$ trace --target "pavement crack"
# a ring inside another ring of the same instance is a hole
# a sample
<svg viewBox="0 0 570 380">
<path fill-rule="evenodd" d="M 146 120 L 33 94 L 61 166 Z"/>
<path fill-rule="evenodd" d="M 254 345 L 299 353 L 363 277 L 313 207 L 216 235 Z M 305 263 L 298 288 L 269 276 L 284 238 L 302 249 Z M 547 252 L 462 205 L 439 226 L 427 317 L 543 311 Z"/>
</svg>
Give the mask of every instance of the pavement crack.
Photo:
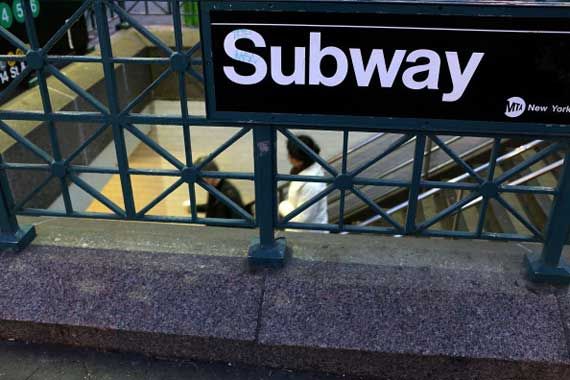
<svg viewBox="0 0 570 380">
<path fill-rule="evenodd" d="M 263 276 L 263 278 L 261 286 L 261 293 L 258 306 L 258 310 L 257 323 L 255 333 L 255 342 L 259 344 L 259 335 L 260 333 L 263 316 L 263 307 L 265 295 L 266 288 L 266 284 L 268 273 L 267 271 L 264 271 Z"/>
<path fill-rule="evenodd" d="M 33 223 L 34 226 L 38 226 L 56 220 L 60 219 L 59 218 L 53 217 L 54 218 L 50 218 L 38 221 Z"/>
<path fill-rule="evenodd" d="M 86 362 L 83 359 L 82 364 L 83 368 L 85 372 L 85 377 L 83 378 L 87 379 L 91 378 L 91 375 Z"/>
<path fill-rule="evenodd" d="M 31 374 L 27 376 L 24 380 L 28 380 L 30 379 L 40 370 L 41 366 L 38 366 Z"/>
<path fill-rule="evenodd" d="M 555 294 L 555 298 L 557 303 L 560 315 L 561 321 L 566 343 L 566 350 L 567 358 L 569 358 L 570 360 L 570 327 L 566 320 L 568 318 L 570 318 L 570 315 L 568 316 L 565 315 L 564 308 L 562 304 L 562 295 L 560 294 Z"/>
</svg>

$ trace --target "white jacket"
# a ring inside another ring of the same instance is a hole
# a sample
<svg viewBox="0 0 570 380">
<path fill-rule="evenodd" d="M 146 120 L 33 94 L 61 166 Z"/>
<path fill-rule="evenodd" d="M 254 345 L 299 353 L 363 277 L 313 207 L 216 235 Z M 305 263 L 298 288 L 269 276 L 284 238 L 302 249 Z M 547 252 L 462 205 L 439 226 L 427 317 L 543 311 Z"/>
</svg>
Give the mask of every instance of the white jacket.
<svg viewBox="0 0 570 380">
<path fill-rule="evenodd" d="M 279 212 L 282 216 L 286 216 L 294 210 L 301 206 L 307 201 L 324 190 L 328 184 L 325 183 L 311 182 L 291 181 L 288 192 L 288 199 L 281 202 L 279 206 Z M 327 201 L 327 197 L 324 197 L 301 213 L 293 218 L 291 222 L 324 224 L 328 223 Z M 323 170 L 317 162 L 316 162 L 298 174 L 300 175 L 315 176 L 324 176 Z"/>
</svg>

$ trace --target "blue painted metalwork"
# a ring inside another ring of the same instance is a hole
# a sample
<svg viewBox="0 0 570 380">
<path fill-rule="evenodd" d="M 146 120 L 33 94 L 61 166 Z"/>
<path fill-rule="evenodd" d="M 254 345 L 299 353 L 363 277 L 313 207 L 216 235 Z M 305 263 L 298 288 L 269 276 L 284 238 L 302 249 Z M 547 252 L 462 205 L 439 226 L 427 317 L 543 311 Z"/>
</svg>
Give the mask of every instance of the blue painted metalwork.
<svg viewBox="0 0 570 380">
<path fill-rule="evenodd" d="M 337 232 L 369 233 L 544 242 L 542 256 L 529 259 L 529 271 L 533 279 L 543 281 L 570 282 L 570 270 L 560 261 L 562 249 L 570 232 L 570 161 L 566 158 L 565 167 L 557 188 L 508 185 L 507 180 L 527 169 L 553 152 L 561 152 L 568 157 L 568 132 L 552 126 L 542 126 L 545 132 L 541 138 L 558 137 L 535 155 L 497 176 L 495 172 L 501 142 L 508 134 L 497 134 L 497 128 L 508 127 L 509 123 L 495 123 L 438 121 L 437 133 L 467 136 L 487 136 L 495 138 L 486 176 L 479 174 L 443 140 L 428 129 L 432 121 L 377 118 L 332 117 L 325 123 L 319 118 L 270 117 L 254 123 L 241 113 L 218 115 L 211 112 L 205 117 L 190 114 L 187 104 L 189 96 L 185 85 L 186 77 L 202 81 L 208 89 L 213 80 L 211 71 L 200 74 L 202 44 L 188 48 L 183 45 L 180 2 L 175 0 L 156 0 L 172 18 L 175 46 L 168 46 L 129 13 L 129 2 L 106 0 L 86 0 L 78 11 L 45 46 L 39 46 L 28 0 L 23 0 L 30 47 L 2 27 L 0 36 L 24 51 L 24 56 L 0 56 L 0 60 L 22 61 L 27 63 L 25 74 L 36 72 L 43 104 L 43 111 L 0 110 L 0 130 L 38 158 L 39 163 L 0 162 L 0 247 L 23 247 L 35 237 L 33 228 L 18 226 L 16 215 L 51 216 L 190 223 L 220 226 L 259 228 L 260 237 L 250 248 L 248 256 L 252 264 L 279 265 L 285 260 L 286 245 L 284 239 L 275 239 L 275 230 L 288 228 Z M 387 10 L 408 14 L 468 14 L 533 16 L 570 18 L 570 6 L 566 3 L 545 2 L 489 3 L 440 1 L 412 4 L 395 1 L 384 1 Z M 58 39 L 64 36 L 71 25 L 88 10 L 95 14 L 101 56 L 56 56 L 50 54 L 50 49 Z M 111 42 L 109 12 L 117 15 L 157 47 L 165 57 L 121 57 L 114 54 Z M 278 173 L 276 166 L 276 147 L 277 133 L 295 142 L 326 171 L 325 177 L 311 177 Z M 119 106 L 115 64 L 161 65 L 166 69 L 152 83 L 125 106 Z M 349 131 L 399 132 L 404 134 L 383 151 L 351 170 L 347 164 Z M 205 165 L 250 132 L 254 136 L 254 173 L 214 172 L 202 171 Z M 475 181 L 454 183 L 425 179 L 422 174 L 426 143 L 430 139 Z M 338 170 L 297 138 L 289 129 L 322 129 L 342 131 L 342 164 Z M 100 64 L 104 68 L 107 99 L 102 103 L 61 73 L 54 63 L 85 62 Z M 173 72 L 177 78 L 181 115 L 150 115 L 134 112 L 135 107 Z M 556 197 L 545 233 L 530 222 L 506 201 L 503 195 L 510 193 L 549 194 Z M 279 216 L 277 210 L 277 185 L 278 181 L 298 181 L 327 183 L 326 189 L 288 215 Z M 191 133 L 193 126 L 223 127 L 228 126 L 240 127 L 239 131 L 218 148 L 199 166 L 194 163 Z M 413 171 L 410 179 L 368 178 L 363 174 L 367 169 L 403 146 L 413 147 L 414 155 Z M 417 213 L 418 201 L 421 189 L 452 189 L 470 192 L 467 196 L 429 219 L 419 222 Z M 204 178 L 222 178 L 255 181 L 256 215 L 243 209 L 206 182 Z M 362 186 L 384 186 L 398 188 L 408 192 L 409 207 L 404 223 L 398 222 L 364 192 Z M 88 146 L 110 128 L 112 132 L 118 167 L 89 167 L 72 163 Z M 53 110 L 45 78 L 48 74 L 57 78 L 97 110 L 66 112 Z M 173 169 L 136 169 L 130 167 L 125 144 L 125 130 L 173 165 Z M 485 217 L 491 199 L 499 203 L 529 230 L 529 235 L 484 232 Z M 314 204 L 337 190 L 340 194 L 339 211 L 340 219 L 337 224 L 298 223 L 292 220 Z M 429 228 L 479 197 L 483 197 L 476 231 L 442 231 Z M 101 126 L 66 157 L 62 154 L 54 123 L 96 123 Z M 175 177 L 175 182 L 145 206 L 135 204 L 131 180 L 132 175 Z M 137 125 L 154 125 L 182 129 L 185 154 L 183 158 L 176 157 L 139 130 Z M 237 213 L 241 219 L 200 218 L 196 209 L 196 186 L 206 190 Z M 345 223 L 346 206 L 345 197 L 351 193 L 387 222 L 387 226 L 361 226 Z M 47 178 L 15 204 L 6 174 L 10 170 L 45 172 Z M 183 217 L 148 214 L 156 205 L 181 186 L 187 188 L 191 206 L 189 216 Z M 124 207 L 117 204 L 80 178 L 83 173 L 115 174 L 120 176 Z M 65 205 L 65 212 L 25 207 L 53 178 L 60 183 Z M 49 132 L 51 149 L 50 154 L 10 125 L 16 121 L 40 121 Z M 92 213 L 74 209 L 67 186 L 71 181 L 109 209 L 109 213 Z M 208 31 L 208 7 L 226 5 L 231 2 L 204 1 L 202 5 L 201 40 L 206 47 L 212 41 Z M 275 2 L 283 9 L 297 9 L 299 1 L 254 2 L 261 9 L 272 9 Z M 537 124 L 518 124 L 517 133 L 536 135 Z M 322 10 L 326 1 L 303 2 L 304 9 Z M 210 112 L 216 95 L 212 90 L 206 92 L 206 106 Z M 0 95 L 0 101 L 11 95 L 17 84 L 17 79 Z M 356 2 L 346 2 L 342 6 L 345 11 L 353 11 Z M 357 2 L 364 12 L 371 2 Z M 243 2 L 230 3 L 235 8 L 246 7 Z M 205 51 L 204 58 L 207 64 L 211 58 Z"/>
<path fill-rule="evenodd" d="M 567 283 L 570 276 L 570 266 L 561 257 L 564 246 L 568 241 L 568 237 L 570 234 L 570 195 L 570 146 L 566 145 L 565 152 L 566 152 L 564 165 L 557 192 L 554 206 L 553 206 L 546 231 L 545 241 L 541 256 L 531 255 L 527 255 L 527 263 L 530 276 L 534 281 Z"/>
<path fill-rule="evenodd" d="M 277 213 L 276 182 L 274 177 L 277 170 L 276 157 L 276 131 L 272 128 L 257 128 L 253 130 L 254 146 L 255 186 L 256 203 L 257 205 L 256 212 L 256 216 L 259 227 L 259 238 L 254 241 L 249 249 L 248 257 L 251 264 L 256 265 L 261 265 L 280 266 L 284 264 L 286 253 L 286 242 L 284 238 L 279 239 L 275 239 L 275 227 L 278 216 Z"/>
<path fill-rule="evenodd" d="M 27 246 L 36 236 L 35 228 L 32 226 L 24 226 L 20 227 L 17 222 L 15 213 L 13 212 L 14 204 L 7 177 L 4 169 L 0 169 L 0 189 L 2 190 L 0 193 L 0 249 L 21 249 Z M 3 162 L 1 155 L 0 156 L 0 164 L 4 163 Z"/>
</svg>

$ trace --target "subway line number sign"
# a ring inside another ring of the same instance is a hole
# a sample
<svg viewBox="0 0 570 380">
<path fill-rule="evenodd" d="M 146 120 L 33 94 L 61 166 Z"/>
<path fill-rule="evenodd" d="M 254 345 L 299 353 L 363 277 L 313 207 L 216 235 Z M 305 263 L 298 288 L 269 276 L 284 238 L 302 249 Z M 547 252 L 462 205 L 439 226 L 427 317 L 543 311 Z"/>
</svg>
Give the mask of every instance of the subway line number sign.
<svg viewBox="0 0 570 380">
<path fill-rule="evenodd" d="M 328 12 L 260 11 L 210 9 L 208 31 L 211 35 L 211 46 L 204 47 L 212 58 L 206 68 L 213 76 L 215 99 L 209 110 L 215 113 L 246 113 L 252 117 L 263 114 L 375 117 L 570 124 L 570 23 L 566 20 L 551 19 L 539 24 L 536 19 L 527 19 L 460 16 L 426 16 Z"/>
<path fill-rule="evenodd" d="M 11 27 L 14 21 L 14 20 L 19 23 L 24 23 L 25 17 L 22 0 L 14 0 L 10 3 L 0 2 L 0 26 L 7 29 Z M 36 18 L 39 16 L 40 10 L 40 5 L 39 0 L 30 0 L 30 7 L 33 17 Z"/>
</svg>

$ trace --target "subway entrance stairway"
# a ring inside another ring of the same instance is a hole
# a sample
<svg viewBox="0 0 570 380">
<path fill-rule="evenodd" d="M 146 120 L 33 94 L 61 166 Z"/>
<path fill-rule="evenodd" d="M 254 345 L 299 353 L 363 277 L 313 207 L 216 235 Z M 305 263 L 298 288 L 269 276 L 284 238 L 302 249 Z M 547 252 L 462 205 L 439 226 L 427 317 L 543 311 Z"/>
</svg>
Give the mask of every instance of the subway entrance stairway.
<svg viewBox="0 0 570 380">
<path fill-rule="evenodd" d="M 208 362 L 321 373 L 358 378 L 417 380 L 502 379 L 570 379 L 570 307 L 567 236 L 570 199 L 570 142 L 565 124 L 505 119 L 521 111 L 520 104 L 494 91 L 488 97 L 501 96 L 496 116 L 483 120 L 476 107 L 489 99 L 468 92 L 483 82 L 476 76 L 462 96 L 479 99 L 468 104 L 475 113 L 460 120 L 427 117 L 436 107 L 417 106 L 410 115 L 396 114 L 398 93 L 384 99 L 384 108 L 355 88 L 338 97 L 322 86 L 278 102 L 285 95 L 262 86 L 241 88 L 237 95 L 212 78 L 220 68 L 219 39 L 243 36 L 225 28 L 264 15 L 272 19 L 281 12 L 301 21 L 313 12 L 334 23 L 343 12 L 372 19 L 392 13 L 400 20 L 472 18 L 473 26 L 484 18 L 503 32 L 489 44 L 507 40 L 512 31 L 496 21 L 512 20 L 528 46 L 550 46 L 553 56 L 567 54 L 563 44 L 534 44 L 548 26 L 552 40 L 569 33 L 570 6 L 563 2 L 408 2 L 200 1 L 200 14 L 185 14 L 192 3 L 167 0 L 151 1 L 159 15 L 147 15 L 149 2 L 86 0 L 49 41 L 39 39 L 29 0 L 23 0 L 25 38 L 0 27 L 0 38 L 20 48 L 21 54 L 0 59 L 28 65 L 18 83 L 35 75 L 38 85 L 10 97 L 14 84 L 0 98 L 0 173 L 0 247 L 0 277 L 0 339 Z M 50 48 L 84 17 L 90 21 L 90 53 L 58 55 Z M 285 216 L 277 214 L 292 182 L 319 183 L 323 189 Z M 285 142 L 291 142 L 322 169 L 322 175 L 305 175 L 291 169 Z M 197 209 L 211 195 L 239 215 L 234 218 L 207 217 Z M 328 222 L 299 222 L 297 216 L 326 198 Z M 245 205 L 239 205 L 211 184 L 217 180 L 231 181 L 242 194 Z M 407 84 L 420 81 L 409 77 L 421 64 L 406 61 Z M 322 146 L 320 152 L 304 143 L 299 134 L 309 135 Z M 320 59 L 333 36 L 322 32 Z M 264 112 L 289 107 L 303 114 Z M 232 25 L 210 19 L 224 13 Z M 486 58 L 514 47 L 486 51 Z M 219 110 L 245 103 L 247 110 Z M 445 50 L 457 59 L 460 45 Z M 283 46 L 295 41 L 292 34 L 280 42 Z M 349 50 L 343 43 L 339 37 L 334 48 Z M 205 169 L 215 160 L 221 170 Z M 543 67 L 549 74 L 558 62 Z M 372 114 L 359 117 L 345 110 Z M 430 92 L 422 87 L 417 94 L 428 96 Z M 304 97 L 314 89 L 320 96 Z M 382 118 L 379 111 L 396 112 Z M 403 29 L 389 26 L 398 35 Z"/>
</svg>

